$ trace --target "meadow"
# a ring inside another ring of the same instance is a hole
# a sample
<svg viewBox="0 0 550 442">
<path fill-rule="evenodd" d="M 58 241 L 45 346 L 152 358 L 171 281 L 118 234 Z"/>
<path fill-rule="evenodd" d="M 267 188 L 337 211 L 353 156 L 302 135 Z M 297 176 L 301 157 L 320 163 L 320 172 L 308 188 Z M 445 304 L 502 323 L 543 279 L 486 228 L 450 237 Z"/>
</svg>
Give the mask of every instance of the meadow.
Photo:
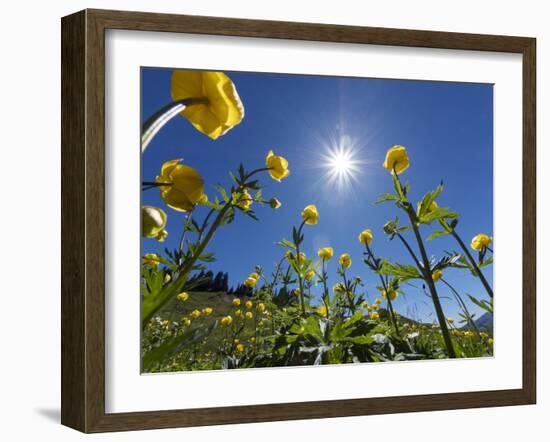
<svg viewBox="0 0 550 442">
<path fill-rule="evenodd" d="M 350 233 L 361 247 L 361 255 L 353 255 L 326 243 L 310 256 L 304 254 L 304 240 L 312 235 L 321 217 L 316 205 L 307 200 L 286 227 L 288 234 L 276 243 L 278 261 L 271 269 L 256 265 L 237 287 L 228 287 L 227 274 L 208 273 L 217 256 L 208 248 L 213 238 L 223 236 L 225 227 L 246 217 L 261 223 L 263 217 L 277 211 L 285 201 L 264 194 L 265 180 L 274 180 L 283 186 L 293 167 L 281 152 L 266 149 L 263 164 L 242 164 L 235 170 L 229 171 L 225 183 L 215 185 L 215 194 L 205 192 L 205 180 L 199 171 L 178 158 L 165 158 L 155 180 L 142 182 L 142 192 L 158 192 L 164 206 L 142 205 L 142 237 L 162 243 L 170 234 L 178 238 L 177 246 L 156 253 L 144 250 L 141 267 L 142 333 L 142 372 L 159 372 L 397 361 L 493 356 L 493 289 L 485 271 L 493 262 L 493 239 L 489 232 L 479 232 L 468 242 L 460 235 L 461 215 L 437 202 L 444 189 L 441 181 L 416 202 L 411 197 L 412 182 L 406 181 L 407 171 L 415 166 L 404 145 L 390 145 L 378 165 L 394 190 L 380 195 L 373 205 L 391 205 L 394 216 L 381 226 L 365 225 L 362 230 Z M 222 72 L 174 70 L 171 81 L 172 102 L 160 109 L 143 124 L 142 151 L 146 150 L 154 137 L 173 118 L 185 118 L 197 131 L 197 135 L 216 140 L 235 128 L 244 119 L 244 106 L 231 79 Z M 407 293 L 413 283 L 420 289 L 434 311 L 434 321 L 428 322 L 405 316 L 396 307 L 396 300 Z M 478 281 L 483 291 L 476 295 L 465 293 L 446 278 L 446 272 L 452 269 Z M 383 255 L 383 239 L 398 243 L 408 260 Z M 179 231 L 166 231 L 167 219 L 175 212 L 186 214 Z M 447 316 L 442 302 L 443 292 L 452 298 L 459 312 L 456 317 Z M 452 238 L 457 250 L 442 250 L 436 245 L 442 237 Z M 481 324 L 472 307 L 492 320 L 490 328 Z M 345 157 L 335 158 L 335 169 L 346 167 Z M 375 291 L 365 289 L 366 278 L 376 281 Z"/>
</svg>

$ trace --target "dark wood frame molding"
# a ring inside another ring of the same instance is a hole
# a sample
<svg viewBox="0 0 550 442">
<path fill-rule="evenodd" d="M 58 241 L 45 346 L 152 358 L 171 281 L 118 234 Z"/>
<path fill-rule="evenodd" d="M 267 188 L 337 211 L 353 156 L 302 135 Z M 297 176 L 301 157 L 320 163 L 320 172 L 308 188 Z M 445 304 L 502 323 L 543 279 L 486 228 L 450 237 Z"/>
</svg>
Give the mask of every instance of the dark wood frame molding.
<svg viewBox="0 0 550 442">
<path fill-rule="evenodd" d="M 316 24 L 99 10 L 85 10 L 62 18 L 62 341 L 62 424 L 84 432 L 99 432 L 300 419 L 530 404 L 536 401 L 536 56 L 536 42 L 534 38 Z M 104 103 L 105 29 L 154 31 L 299 40 L 520 53 L 523 59 L 523 388 L 510 390 L 339 400 L 231 407 L 107 414 L 105 410 L 105 306 L 104 302 L 105 202 L 105 107 Z"/>
</svg>

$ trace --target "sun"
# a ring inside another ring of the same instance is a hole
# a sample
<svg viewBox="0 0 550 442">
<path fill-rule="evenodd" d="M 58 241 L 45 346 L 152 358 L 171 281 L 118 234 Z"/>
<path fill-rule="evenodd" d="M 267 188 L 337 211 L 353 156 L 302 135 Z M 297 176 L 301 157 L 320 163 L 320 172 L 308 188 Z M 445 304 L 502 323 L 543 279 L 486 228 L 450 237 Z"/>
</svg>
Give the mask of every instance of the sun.
<svg viewBox="0 0 550 442">
<path fill-rule="evenodd" d="M 358 158 L 358 146 L 353 142 L 349 136 L 345 135 L 326 145 L 321 160 L 322 167 L 326 170 L 325 177 L 327 184 L 340 190 L 349 190 L 353 183 L 357 181 L 361 171 L 361 164 L 364 162 Z"/>
</svg>

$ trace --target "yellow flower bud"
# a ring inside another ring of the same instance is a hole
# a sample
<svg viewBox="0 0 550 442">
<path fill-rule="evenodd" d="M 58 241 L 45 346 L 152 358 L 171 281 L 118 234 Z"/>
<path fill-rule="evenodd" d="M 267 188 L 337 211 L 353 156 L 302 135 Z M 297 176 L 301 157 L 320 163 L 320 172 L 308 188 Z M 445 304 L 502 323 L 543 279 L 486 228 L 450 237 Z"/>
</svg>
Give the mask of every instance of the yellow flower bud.
<svg viewBox="0 0 550 442">
<path fill-rule="evenodd" d="M 351 266 L 352 262 L 350 255 L 346 253 L 345 253 L 341 255 L 339 259 L 340 267 L 341 265 L 342 269 L 347 269 Z"/>
<path fill-rule="evenodd" d="M 208 202 L 208 198 L 207 194 L 202 194 L 198 201 L 197 200 L 197 204 L 204 205 Z"/>
<path fill-rule="evenodd" d="M 182 324 L 187 327 L 189 327 L 191 324 L 191 320 L 188 318 L 183 318 L 182 320 Z"/>
<path fill-rule="evenodd" d="M 236 89 L 230 78 L 222 72 L 197 71 L 193 70 L 175 70 L 172 75 L 171 84 L 171 94 L 174 101 L 194 98 L 200 100 L 198 103 L 187 106 L 181 113 L 196 129 L 214 140 L 223 135 L 241 122 L 244 116 L 244 108 Z"/>
<path fill-rule="evenodd" d="M 437 282 L 442 276 L 443 274 L 441 270 L 437 270 L 432 273 L 432 278 L 433 282 Z"/>
<path fill-rule="evenodd" d="M 316 273 L 312 270 L 310 270 L 304 274 L 306 275 L 304 276 L 306 280 L 310 280 L 314 278 L 315 274 Z"/>
<path fill-rule="evenodd" d="M 373 234 L 371 230 L 372 229 L 365 229 L 359 234 L 358 238 L 359 242 L 365 245 L 370 245 L 372 242 L 373 238 Z"/>
<path fill-rule="evenodd" d="M 165 238 L 168 236 L 168 232 L 167 231 L 163 229 L 157 234 L 155 238 L 160 242 L 164 242 Z"/>
<path fill-rule="evenodd" d="M 201 316 L 201 311 L 200 311 L 196 309 L 192 311 L 190 315 L 192 316 L 190 317 L 197 318 Z"/>
<path fill-rule="evenodd" d="M 189 298 L 189 294 L 187 292 L 183 292 L 177 295 L 177 299 L 181 301 L 185 301 Z"/>
<path fill-rule="evenodd" d="M 243 344 L 239 344 L 241 343 L 237 344 L 235 348 L 237 352 L 241 353 L 244 352 L 244 348 Z"/>
<path fill-rule="evenodd" d="M 334 252 L 332 247 L 326 247 L 322 248 L 319 248 L 318 252 L 318 256 L 324 261 L 327 261 L 331 259 L 333 255 Z"/>
<path fill-rule="evenodd" d="M 150 206 L 143 206 L 141 211 L 142 217 L 142 237 L 157 238 L 159 234 L 163 231 L 166 225 L 167 217 L 166 213 L 161 209 L 156 207 Z"/>
<path fill-rule="evenodd" d="M 156 177 L 156 183 L 167 184 L 164 186 L 159 186 L 161 196 L 167 205 L 175 210 L 184 212 L 192 210 L 195 204 L 199 201 L 203 194 L 204 188 L 204 181 L 202 177 L 196 170 L 189 166 L 179 164 L 180 159 L 166 161 L 162 166 L 161 171 L 161 175 Z"/>
<path fill-rule="evenodd" d="M 241 302 L 240 298 L 235 298 L 232 300 L 232 304 L 235 306 L 239 306 L 241 303 Z"/>
<path fill-rule="evenodd" d="M 211 307 L 207 307 L 202 309 L 202 313 L 207 316 L 212 314 L 213 310 Z"/>
<path fill-rule="evenodd" d="M 247 287 L 251 288 L 255 286 L 257 283 L 257 279 L 250 276 L 251 277 L 246 278 L 245 282 L 244 280 L 244 285 Z"/>
<path fill-rule="evenodd" d="M 258 303 L 256 307 L 257 310 L 261 312 L 264 312 L 266 309 L 266 307 L 264 303 Z"/>
<path fill-rule="evenodd" d="M 143 256 L 143 264 L 148 267 L 150 268 L 157 269 L 159 265 L 160 260 L 158 259 L 160 258 L 158 254 L 152 253 L 148 253 Z"/>
<path fill-rule="evenodd" d="M 275 155 L 271 149 L 266 158 L 266 165 L 269 170 L 268 172 L 273 179 L 279 182 L 290 174 L 288 167 L 288 161 L 284 158 L 280 156 Z"/>
<path fill-rule="evenodd" d="M 371 312 L 369 316 L 370 319 L 373 320 L 377 320 L 381 317 L 380 316 L 378 312 Z"/>
<path fill-rule="evenodd" d="M 242 316 L 242 310 L 240 309 L 236 309 L 234 313 L 236 317 L 238 317 Z"/>
<path fill-rule="evenodd" d="M 392 173 L 395 169 L 396 174 L 400 174 L 409 167 L 410 164 L 406 149 L 400 145 L 395 145 L 387 151 L 385 160 L 383 164 L 384 169 L 385 168 Z"/>
<path fill-rule="evenodd" d="M 245 307 L 248 309 L 251 309 L 253 305 L 253 302 L 249 300 L 248 299 L 245 303 Z"/>
<path fill-rule="evenodd" d="M 394 289 L 390 289 L 389 291 L 389 295 L 387 291 L 385 290 L 381 290 L 381 293 L 385 300 L 386 299 L 387 301 L 388 297 L 390 301 L 394 301 L 397 297 L 398 296 L 398 292 Z"/>
<path fill-rule="evenodd" d="M 317 224 L 319 217 L 319 215 L 317 209 L 315 205 L 308 205 L 303 210 L 301 215 L 306 224 L 313 225 Z"/>
<path fill-rule="evenodd" d="M 253 316 L 252 312 L 249 312 L 249 311 L 245 313 L 245 318 L 248 319 L 252 319 L 253 317 Z"/>
<path fill-rule="evenodd" d="M 492 238 L 485 234 L 481 233 L 480 233 L 473 238 L 471 244 L 471 248 L 477 251 L 481 252 L 485 250 L 492 242 Z"/>
<path fill-rule="evenodd" d="M 281 203 L 277 198 L 272 198 L 271 200 L 270 198 L 269 204 L 272 209 L 276 209 L 280 208 L 282 204 Z"/>
<path fill-rule="evenodd" d="M 253 343 L 257 340 L 256 339 L 253 335 L 252 338 L 251 336 L 249 340 L 252 344 Z"/>
<path fill-rule="evenodd" d="M 245 189 L 240 192 L 235 192 L 233 195 L 233 203 L 237 206 L 245 210 L 249 209 L 253 202 L 253 198 L 252 197 L 249 193 L 247 189 Z"/>
<path fill-rule="evenodd" d="M 374 302 L 375 305 L 379 305 L 383 302 L 379 299 L 381 298 L 376 298 Z"/>
<path fill-rule="evenodd" d="M 232 320 L 233 321 L 231 316 L 223 316 L 225 317 L 221 318 L 220 322 L 222 326 L 228 326 L 232 324 Z"/>
</svg>

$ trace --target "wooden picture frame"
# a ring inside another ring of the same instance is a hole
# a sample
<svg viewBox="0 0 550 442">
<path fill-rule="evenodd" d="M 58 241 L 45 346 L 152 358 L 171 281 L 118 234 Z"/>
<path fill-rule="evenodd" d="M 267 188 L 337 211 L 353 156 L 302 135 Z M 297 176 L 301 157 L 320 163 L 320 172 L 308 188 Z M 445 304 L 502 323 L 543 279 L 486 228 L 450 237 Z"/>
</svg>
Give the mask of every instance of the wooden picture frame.
<svg viewBox="0 0 550 442">
<path fill-rule="evenodd" d="M 314 24 L 98 10 L 85 10 L 62 18 L 62 407 L 61 416 L 62 424 L 84 432 L 99 432 L 332 417 L 530 404 L 536 401 L 536 73 L 535 68 L 536 42 L 533 38 Z M 519 389 L 324 401 L 109 414 L 105 412 L 105 203 L 105 29 L 152 31 L 280 39 L 501 52 L 522 54 L 523 63 L 523 334 L 523 386 Z"/>
</svg>

